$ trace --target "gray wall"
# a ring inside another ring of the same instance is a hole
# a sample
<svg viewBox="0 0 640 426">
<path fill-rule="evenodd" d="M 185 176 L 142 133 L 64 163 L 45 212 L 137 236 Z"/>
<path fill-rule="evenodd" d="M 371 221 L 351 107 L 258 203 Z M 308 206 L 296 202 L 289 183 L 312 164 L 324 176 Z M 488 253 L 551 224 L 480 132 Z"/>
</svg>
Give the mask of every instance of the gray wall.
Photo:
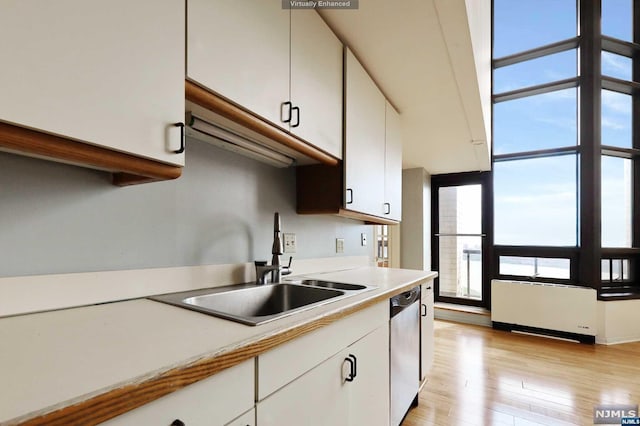
<svg viewBox="0 0 640 426">
<path fill-rule="evenodd" d="M 422 168 L 404 169 L 403 172 L 401 240 L 401 261 L 400 265 L 402 268 L 422 270 L 431 270 L 431 184 L 430 175 Z"/>
<path fill-rule="evenodd" d="M 0 276 L 11 276 L 248 262 L 257 259 L 271 259 L 273 211 L 279 211 L 282 217 L 283 231 L 296 233 L 298 250 L 294 258 L 335 257 L 335 237 L 345 238 L 345 255 L 372 255 L 371 243 L 366 247 L 360 247 L 360 232 L 368 233 L 368 241 L 373 242 L 372 227 L 355 221 L 331 216 L 304 216 L 295 214 L 295 170 L 275 168 L 194 140 L 188 140 L 185 169 L 182 177 L 176 180 L 121 188 L 112 186 L 107 173 L 4 153 L 0 153 Z"/>
</svg>

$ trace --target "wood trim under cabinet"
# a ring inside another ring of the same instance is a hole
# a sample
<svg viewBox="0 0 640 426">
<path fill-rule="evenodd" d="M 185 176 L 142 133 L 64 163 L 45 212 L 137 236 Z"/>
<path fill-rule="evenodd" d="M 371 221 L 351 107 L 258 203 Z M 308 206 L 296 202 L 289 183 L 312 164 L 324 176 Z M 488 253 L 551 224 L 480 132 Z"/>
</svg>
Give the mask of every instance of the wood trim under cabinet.
<svg viewBox="0 0 640 426">
<path fill-rule="evenodd" d="M 18 424 L 28 426 L 66 426 L 72 424 L 95 425 L 118 416 L 222 371 L 263 353 L 275 347 L 335 322 L 347 316 L 381 302 L 387 301 L 394 296 L 432 279 L 426 277 L 385 292 L 309 322 L 278 331 L 241 347 L 233 349 L 228 352 L 204 358 L 190 364 L 174 368 L 156 376 L 141 381 L 108 391 L 72 405 L 17 422 Z"/>
<path fill-rule="evenodd" d="M 97 146 L 5 123 L 0 123 L 0 149 L 8 152 L 52 160 L 84 167 L 113 172 L 113 184 L 120 186 L 179 178 L 182 172 L 182 167 L 174 166 Z"/>
<path fill-rule="evenodd" d="M 336 166 L 339 161 L 334 157 L 310 145 L 302 140 L 283 130 L 257 117 L 235 105 L 223 98 L 211 92 L 188 80 L 185 80 L 185 95 L 186 99 L 242 126 L 257 133 L 324 164 L 332 166 Z"/>
</svg>

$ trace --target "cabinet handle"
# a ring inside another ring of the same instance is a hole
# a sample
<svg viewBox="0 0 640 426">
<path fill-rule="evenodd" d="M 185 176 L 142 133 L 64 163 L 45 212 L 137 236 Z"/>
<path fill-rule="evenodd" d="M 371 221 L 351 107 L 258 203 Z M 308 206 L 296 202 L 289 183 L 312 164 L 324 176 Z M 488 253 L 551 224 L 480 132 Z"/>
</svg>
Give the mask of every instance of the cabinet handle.
<svg viewBox="0 0 640 426">
<path fill-rule="evenodd" d="M 433 288 L 430 286 L 425 289 L 430 290 Z"/>
<path fill-rule="evenodd" d="M 345 381 L 352 382 L 355 378 L 357 375 L 357 361 L 356 357 L 352 354 L 349 354 L 347 358 L 345 358 L 345 361 L 349 363 L 350 370 L 349 374 L 345 379 Z"/>
<path fill-rule="evenodd" d="M 347 188 L 346 191 L 349 196 L 347 202 L 346 200 L 346 204 L 352 204 L 353 202 L 353 190 L 349 188 Z"/>
<path fill-rule="evenodd" d="M 185 426 L 185 423 L 179 419 L 175 419 L 171 424 L 170 426 Z"/>
<path fill-rule="evenodd" d="M 292 103 L 289 101 L 287 101 L 282 104 L 281 109 L 281 118 L 282 122 L 286 123 L 290 123 L 292 118 Z M 287 112 L 288 110 L 287 118 L 285 118 L 285 107 L 288 107 Z"/>
<path fill-rule="evenodd" d="M 174 153 L 179 154 L 183 153 L 185 150 L 185 124 L 181 122 L 177 122 L 179 123 L 174 123 L 174 127 L 180 127 L 180 138 L 181 144 L 179 149 L 173 151 Z"/>
<path fill-rule="evenodd" d="M 421 305 L 423 309 L 422 316 L 425 317 L 427 316 L 427 305 L 425 304 L 423 304 Z"/>
<path fill-rule="evenodd" d="M 390 207 L 390 203 L 384 203 L 385 209 L 385 210 L 384 214 L 386 215 L 390 214 L 391 209 Z"/>
<path fill-rule="evenodd" d="M 296 120 L 295 124 L 292 124 L 291 127 L 294 128 L 299 126 L 300 124 L 300 108 L 297 106 L 296 106 L 291 109 L 291 116 L 293 116 L 293 111 L 296 111 Z"/>
</svg>

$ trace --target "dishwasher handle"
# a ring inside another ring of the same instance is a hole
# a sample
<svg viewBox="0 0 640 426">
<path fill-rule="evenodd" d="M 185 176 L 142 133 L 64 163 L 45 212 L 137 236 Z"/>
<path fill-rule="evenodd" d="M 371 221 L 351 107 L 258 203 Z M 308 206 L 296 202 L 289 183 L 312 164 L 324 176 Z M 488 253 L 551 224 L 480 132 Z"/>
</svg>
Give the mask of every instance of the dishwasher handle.
<svg viewBox="0 0 640 426">
<path fill-rule="evenodd" d="M 390 300 L 390 316 L 392 317 L 396 315 L 420 299 L 420 287 L 416 286 L 410 290 L 393 297 Z"/>
</svg>

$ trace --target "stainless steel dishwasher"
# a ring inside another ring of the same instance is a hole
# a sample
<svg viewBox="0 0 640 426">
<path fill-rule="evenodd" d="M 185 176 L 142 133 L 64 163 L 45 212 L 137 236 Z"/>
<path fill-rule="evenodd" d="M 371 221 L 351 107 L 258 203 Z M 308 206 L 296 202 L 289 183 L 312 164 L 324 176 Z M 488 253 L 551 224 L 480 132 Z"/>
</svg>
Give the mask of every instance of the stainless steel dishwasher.
<svg viewBox="0 0 640 426">
<path fill-rule="evenodd" d="M 419 309 L 420 287 L 418 286 L 406 292 L 391 298 L 390 303 L 390 404 L 391 411 L 390 420 L 391 426 L 398 426 L 402 421 L 412 405 L 417 405 L 417 398 L 419 387 L 420 338 L 420 314 Z"/>
</svg>

